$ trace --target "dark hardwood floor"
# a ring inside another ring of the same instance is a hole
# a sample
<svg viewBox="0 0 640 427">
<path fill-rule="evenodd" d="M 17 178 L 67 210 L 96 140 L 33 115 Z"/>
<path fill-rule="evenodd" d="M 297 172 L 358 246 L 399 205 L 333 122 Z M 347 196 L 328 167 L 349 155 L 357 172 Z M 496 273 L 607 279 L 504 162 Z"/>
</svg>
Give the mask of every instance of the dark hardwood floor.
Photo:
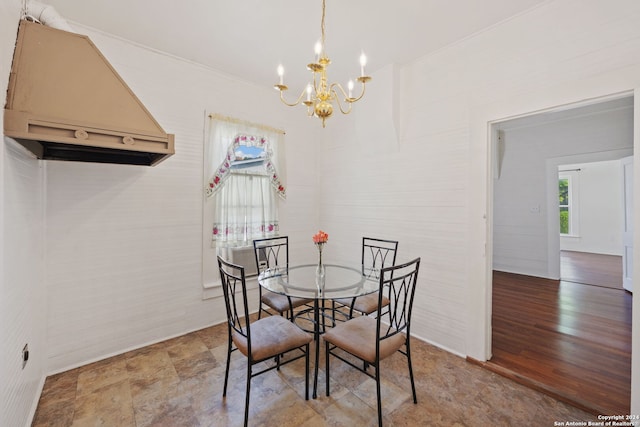
<svg viewBox="0 0 640 427">
<path fill-rule="evenodd" d="M 561 251 L 560 259 L 561 265 L 561 280 L 606 287 L 617 289 L 623 289 L 622 284 L 622 257 L 618 256 L 569 251 Z"/>
<path fill-rule="evenodd" d="M 486 363 L 486 367 L 520 382 L 594 414 L 629 414 L 630 408 L 631 368 L 631 323 L 632 295 L 624 290 L 565 281 L 557 281 L 494 271 L 493 280 L 492 359 Z"/>
</svg>

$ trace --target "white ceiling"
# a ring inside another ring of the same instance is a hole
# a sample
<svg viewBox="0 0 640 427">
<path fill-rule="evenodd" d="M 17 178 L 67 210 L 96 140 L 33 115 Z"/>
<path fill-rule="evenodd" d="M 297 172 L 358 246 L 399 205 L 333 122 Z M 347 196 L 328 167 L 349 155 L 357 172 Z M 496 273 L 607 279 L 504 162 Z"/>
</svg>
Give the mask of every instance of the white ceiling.
<svg viewBox="0 0 640 427">
<path fill-rule="evenodd" d="M 280 62 L 285 68 L 285 82 L 296 92 L 301 91 L 309 76 L 306 66 L 313 58 L 313 46 L 320 37 L 321 0 L 41 0 L 53 7 L 72 24 L 79 23 L 210 67 L 262 86 L 271 87 L 277 80 L 276 68 Z M 326 51 L 332 62 L 328 72 L 330 80 L 344 82 L 359 75 L 359 55 L 363 50 L 368 56 L 367 73 L 372 73 L 390 63 L 403 64 L 453 43 L 546 1 L 542 0 L 400 0 L 391 1 L 350 0 L 326 0 Z"/>
</svg>

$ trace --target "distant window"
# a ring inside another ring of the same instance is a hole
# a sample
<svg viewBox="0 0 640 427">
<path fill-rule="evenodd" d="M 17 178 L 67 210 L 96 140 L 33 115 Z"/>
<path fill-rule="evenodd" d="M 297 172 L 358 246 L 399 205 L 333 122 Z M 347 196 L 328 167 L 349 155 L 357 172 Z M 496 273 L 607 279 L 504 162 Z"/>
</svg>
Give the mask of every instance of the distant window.
<svg viewBox="0 0 640 427">
<path fill-rule="evenodd" d="M 571 234 L 571 198 L 571 181 L 570 177 L 560 177 L 559 182 L 559 212 L 560 230 L 560 234 L 565 235 Z"/>
</svg>

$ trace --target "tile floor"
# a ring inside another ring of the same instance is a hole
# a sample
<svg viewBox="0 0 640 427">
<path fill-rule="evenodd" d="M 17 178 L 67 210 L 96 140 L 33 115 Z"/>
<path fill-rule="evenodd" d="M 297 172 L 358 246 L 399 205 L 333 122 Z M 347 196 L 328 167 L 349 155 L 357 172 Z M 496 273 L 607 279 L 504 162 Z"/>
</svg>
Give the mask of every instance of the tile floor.
<svg viewBox="0 0 640 427">
<path fill-rule="evenodd" d="M 226 324 L 220 324 L 47 378 L 32 426 L 172 426 L 235 426 L 243 423 L 246 369 L 246 359 L 236 351 L 232 355 L 230 383 L 226 399 L 222 397 L 227 337 Z M 553 426 L 555 422 L 597 420 L 594 416 L 518 384 L 414 338 L 412 345 L 418 404 L 412 403 L 405 356 L 398 353 L 383 361 L 382 384 L 384 420 L 386 426 Z M 325 397 L 324 378 L 324 361 L 321 356 L 318 399 L 304 400 L 304 359 L 252 379 L 249 426 L 373 426 L 377 424 L 375 381 L 336 359 L 331 360 L 331 397 Z"/>
</svg>

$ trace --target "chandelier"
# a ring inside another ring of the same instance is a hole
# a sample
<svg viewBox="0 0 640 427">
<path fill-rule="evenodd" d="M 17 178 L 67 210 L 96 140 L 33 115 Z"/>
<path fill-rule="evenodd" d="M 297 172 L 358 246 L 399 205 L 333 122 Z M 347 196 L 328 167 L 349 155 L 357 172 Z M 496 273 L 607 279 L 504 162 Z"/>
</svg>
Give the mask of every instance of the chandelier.
<svg viewBox="0 0 640 427">
<path fill-rule="evenodd" d="M 325 52 L 325 0 L 322 0 L 321 39 L 315 46 L 315 61 L 306 66 L 312 73 L 312 80 L 301 93 L 295 102 L 290 103 L 285 100 L 283 94 L 288 88 L 284 83 L 284 69 L 282 65 L 278 65 L 279 84 L 273 85 L 280 93 L 280 99 L 286 106 L 295 106 L 303 104 L 307 107 L 307 115 L 319 117 L 322 121 L 322 126 L 325 127 L 325 120 L 333 114 L 334 108 L 334 100 L 342 114 L 349 114 L 353 103 L 358 101 L 364 96 L 366 83 L 372 79 L 364 74 L 364 69 L 366 62 L 366 56 L 362 53 L 360 57 L 361 74 L 356 80 L 362 84 L 361 94 L 355 98 L 353 94 L 354 84 L 352 79 L 348 83 L 348 92 L 338 83 L 329 83 L 327 77 L 327 67 L 331 62 Z M 343 97 L 343 103 L 339 100 Z"/>
</svg>

